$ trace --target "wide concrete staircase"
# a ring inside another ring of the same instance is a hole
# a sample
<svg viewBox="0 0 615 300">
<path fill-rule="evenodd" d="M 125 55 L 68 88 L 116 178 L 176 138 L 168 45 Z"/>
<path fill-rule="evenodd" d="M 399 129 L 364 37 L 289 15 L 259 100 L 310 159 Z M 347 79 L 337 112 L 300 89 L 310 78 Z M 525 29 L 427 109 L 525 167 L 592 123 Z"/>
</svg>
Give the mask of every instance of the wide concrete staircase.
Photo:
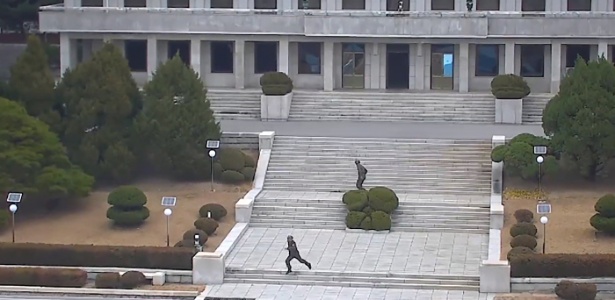
<svg viewBox="0 0 615 300">
<path fill-rule="evenodd" d="M 335 120 L 388 121 L 439 122 L 478 123 L 493 123 L 495 119 L 495 106 L 493 96 L 489 93 L 475 93 L 437 92 L 417 93 L 411 92 L 403 93 L 399 92 L 337 91 L 332 92 L 316 91 L 294 91 L 289 120 L 294 121 Z M 531 95 L 525 100 L 524 107 L 528 107 L 527 114 L 524 109 L 523 121 L 530 123 L 541 122 L 540 115 L 544 106 L 543 99 L 546 95 Z"/>
<path fill-rule="evenodd" d="M 548 102 L 554 95 L 548 94 L 531 94 L 523 101 L 523 117 L 522 119 L 524 124 L 542 124 L 542 114 L 544 109 Z"/>
<path fill-rule="evenodd" d="M 255 120 L 260 119 L 260 100 L 261 90 L 234 90 L 213 89 L 208 90 L 207 97 L 210 101 L 211 107 L 217 120 Z"/>
<path fill-rule="evenodd" d="M 285 275 L 283 270 L 271 270 L 237 269 L 227 268 L 225 275 L 224 282 L 228 283 L 296 285 L 338 286 L 345 287 L 413 289 L 430 289 L 461 290 L 476 291 L 479 287 L 479 280 L 478 276 L 445 275 L 418 275 L 399 273 L 355 272 L 321 271 L 296 271 L 289 275 Z"/>
</svg>

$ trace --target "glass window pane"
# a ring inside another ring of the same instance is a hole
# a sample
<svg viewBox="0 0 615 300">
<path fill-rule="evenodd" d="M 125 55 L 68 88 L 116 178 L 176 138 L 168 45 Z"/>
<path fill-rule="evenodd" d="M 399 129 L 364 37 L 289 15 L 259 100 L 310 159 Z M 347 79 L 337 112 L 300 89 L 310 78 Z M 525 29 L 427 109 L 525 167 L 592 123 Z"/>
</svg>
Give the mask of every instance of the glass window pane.
<svg viewBox="0 0 615 300">
<path fill-rule="evenodd" d="M 277 0 L 254 0 L 254 8 L 257 9 L 277 9 Z"/>
<path fill-rule="evenodd" d="M 521 62 L 520 75 L 524 77 L 544 77 L 544 65 L 545 61 L 544 54 L 545 45 L 521 45 Z"/>
<path fill-rule="evenodd" d="M 103 0 L 81 0 L 81 6 L 84 7 L 103 7 Z"/>
<path fill-rule="evenodd" d="M 567 0 L 567 10 L 570 11 L 591 11 L 591 7 L 592 5 L 591 0 Z"/>
<path fill-rule="evenodd" d="M 211 0 L 211 8 L 220 9 L 229 9 L 233 8 L 233 0 Z"/>
<path fill-rule="evenodd" d="M 476 10 L 479 11 L 499 11 L 500 9 L 500 0 L 476 0 Z"/>
<path fill-rule="evenodd" d="M 354 74 L 357 75 L 364 75 L 365 71 L 365 58 L 363 53 L 355 53 L 354 55 L 355 63 Z"/>
<path fill-rule="evenodd" d="M 146 7 L 146 0 L 124 0 L 124 7 L 131 8 L 133 8 Z"/>
<path fill-rule="evenodd" d="M 167 0 L 167 8 L 189 8 L 190 6 L 190 0 Z"/>
<path fill-rule="evenodd" d="M 410 5 L 410 0 L 387 0 L 387 11 L 409 11 Z"/>
<path fill-rule="evenodd" d="M 475 75 L 476 76 L 495 76 L 499 74 L 499 45 L 480 45 L 476 45 Z"/>
<path fill-rule="evenodd" d="M 301 9 L 321 9 L 321 0 L 297 0 L 298 4 L 298 6 L 297 7 Z"/>
<path fill-rule="evenodd" d="M 321 43 L 313 42 L 309 42 L 307 43 L 298 43 L 298 74 L 321 74 Z"/>
<path fill-rule="evenodd" d="M 365 8 L 365 1 L 367 0 L 342 0 L 342 9 L 345 10 L 364 10 Z"/>
<path fill-rule="evenodd" d="M 545 0 L 522 0 L 522 11 L 527 11 L 532 12 L 530 11 L 544 12 L 546 8 L 546 5 Z"/>
<path fill-rule="evenodd" d="M 343 56 L 342 60 L 342 64 L 343 74 L 346 75 L 350 75 L 354 74 L 354 54 L 352 53 L 344 53 Z"/>
<path fill-rule="evenodd" d="M 437 11 L 440 10 L 444 11 L 455 10 L 455 0 L 431 0 L 431 10 Z"/>
</svg>

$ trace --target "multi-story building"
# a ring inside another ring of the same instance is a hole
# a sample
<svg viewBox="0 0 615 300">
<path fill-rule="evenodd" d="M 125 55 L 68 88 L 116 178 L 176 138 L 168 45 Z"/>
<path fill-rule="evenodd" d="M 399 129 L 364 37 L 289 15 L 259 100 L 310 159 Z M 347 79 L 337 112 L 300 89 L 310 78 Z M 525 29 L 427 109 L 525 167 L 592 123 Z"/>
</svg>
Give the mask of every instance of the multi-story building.
<svg viewBox="0 0 615 300">
<path fill-rule="evenodd" d="M 116 43 L 124 52 L 138 82 L 145 82 L 159 63 L 178 53 L 182 59 L 200 73 L 208 87 L 231 88 L 249 88 L 258 86 L 260 74 L 277 70 L 289 74 L 297 88 L 329 90 L 349 88 L 358 89 L 388 89 L 474 91 L 487 91 L 491 80 L 496 74 L 514 73 L 525 77 L 534 92 L 556 92 L 563 74 L 573 65 L 577 57 L 592 59 L 603 55 L 611 60 L 615 55 L 615 23 L 614 0 L 464 0 L 65 0 L 64 4 L 42 7 L 40 14 L 41 31 L 61 33 L 61 69 L 70 68 L 89 57 L 105 41 Z"/>
</svg>

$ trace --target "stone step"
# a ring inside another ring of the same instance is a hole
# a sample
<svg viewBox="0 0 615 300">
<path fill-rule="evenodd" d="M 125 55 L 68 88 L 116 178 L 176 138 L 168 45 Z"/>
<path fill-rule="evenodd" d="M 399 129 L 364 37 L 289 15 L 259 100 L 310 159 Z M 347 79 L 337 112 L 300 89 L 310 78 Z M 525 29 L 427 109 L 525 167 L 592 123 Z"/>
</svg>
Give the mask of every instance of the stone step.
<svg viewBox="0 0 615 300">
<path fill-rule="evenodd" d="M 388 186 L 399 192 L 407 192 L 409 193 L 419 191 L 425 193 L 460 195 L 472 195 L 481 194 L 488 195 L 491 191 L 490 187 L 485 187 L 473 185 L 459 185 L 453 186 L 444 184 L 439 186 L 424 186 L 420 184 L 412 185 L 408 185 L 407 183 L 398 185 L 389 183 Z M 341 191 L 353 189 L 355 187 L 350 184 L 339 184 L 335 185 L 329 184 L 299 184 L 288 181 L 273 180 L 268 182 L 266 179 L 264 187 L 267 190 L 298 191 L 324 192 Z M 365 184 L 366 189 L 370 187 Z M 380 183 L 379 185 L 385 185 L 384 183 Z M 375 184 L 372 186 L 379 186 Z"/>
<path fill-rule="evenodd" d="M 346 226 L 341 222 L 335 222 L 335 224 L 318 224 L 314 223 L 304 224 L 305 223 L 299 224 L 294 224 L 290 225 L 286 223 L 282 223 L 275 221 L 270 222 L 266 221 L 251 220 L 249 225 L 250 227 L 265 228 L 282 228 L 305 229 L 312 229 L 335 230 L 345 230 Z"/>
<path fill-rule="evenodd" d="M 225 282 L 242 283 L 267 283 L 272 284 L 317 285 L 376 288 L 431 289 L 466 290 L 476 291 L 479 286 L 479 279 L 472 276 L 465 276 L 443 275 L 439 276 L 431 275 L 421 275 L 369 272 L 345 272 L 323 271 L 297 271 L 285 276 L 285 270 L 240 270 L 227 268 L 224 280 Z"/>
<path fill-rule="evenodd" d="M 461 213 L 470 213 L 483 212 L 483 210 L 488 209 L 490 204 L 487 196 L 484 201 L 474 200 L 471 202 L 460 200 L 437 201 L 426 199 L 423 201 L 425 202 L 401 200 L 398 210 L 403 211 L 445 211 L 452 210 Z M 255 208 L 260 206 L 267 207 L 274 207 L 280 210 L 304 208 L 324 209 L 333 208 L 337 208 L 343 205 L 341 198 L 333 200 L 305 200 L 283 199 L 256 198 L 254 205 Z"/>
<path fill-rule="evenodd" d="M 401 214 L 394 210 L 392 218 L 395 222 L 401 224 L 427 223 L 434 222 L 468 224 L 485 224 L 489 225 L 489 214 L 484 214 L 473 215 L 469 214 L 457 214 L 453 212 L 448 212 L 439 214 L 435 213 L 412 213 Z M 252 213 L 253 218 L 271 219 L 282 218 L 291 218 L 299 220 L 304 220 L 317 219 L 321 221 L 338 220 L 344 220 L 348 212 L 343 207 L 338 210 L 331 212 L 326 211 L 322 212 L 299 212 L 301 211 L 290 212 L 259 210 L 254 209 Z"/>
<path fill-rule="evenodd" d="M 450 176 L 446 177 L 442 174 L 432 174 L 426 173 L 424 174 L 414 174 L 403 177 L 398 177 L 394 175 L 386 176 L 368 176 L 365 182 L 366 186 L 390 186 L 396 183 L 401 183 L 411 185 L 415 185 L 419 184 L 428 187 L 444 185 L 449 185 L 453 186 L 460 185 L 467 185 L 478 186 L 487 185 L 486 188 L 489 188 L 490 177 L 486 176 L 464 176 L 462 173 L 457 176 Z M 305 185 L 310 184 L 325 184 L 335 182 L 353 184 L 356 182 L 356 175 L 342 174 L 325 174 L 321 175 L 301 173 L 296 173 L 293 175 L 283 175 L 279 176 L 267 174 L 265 178 L 266 183 L 273 182 L 289 182 L 295 184 L 301 183 Z"/>
<path fill-rule="evenodd" d="M 444 228 L 458 228 L 481 229 L 489 229 L 489 218 L 485 218 L 476 220 L 462 219 L 457 219 L 440 216 L 423 217 L 422 216 L 398 218 L 393 215 L 392 220 L 393 227 L 411 227 Z M 274 215 L 254 214 L 251 215 L 251 222 L 256 220 L 261 222 L 270 223 L 299 224 L 326 224 L 336 222 L 344 223 L 346 214 L 329 216 L 330 215 L 311 216 L 313 215 Z"/>
<path fill-rule="evenodd" d="M 428 232 L 447 233 L 455 233 L 476 234 L 489 234 L 489 228 L 475 229 L 477 228 L 438 228 L 416 227 L 411 227 L 405 226 L 396 225 L 390 229 L 391 232 L 423 232 L 430 233 Z"/>
<path fill-rule="evenodd" d="M 375 166 L 369 166 L 368 176 L 374 176 L 378 177 L 385 176 L 402 177 L 408 175 L 413 175 L 428 174 L 439 175 L 443 177 L 454 177 L 460 175 L 469 175 L 469 173 L 475 173 L 475 175 L 484 175 L 490 177 L 490 170 L 480 166 L 469 167 L 459 166 L 421 166 L 405 163 L 394 167 L 385 165 Z M 292 176 L 298 172 L 304 172 L 313 175 L 343 176 L 351 174 L 356 177 L 356 170 L 344 165 L 339 165 L 340 168 L 334 168 L 334 165 L 321 168 L 317 165 L 311 165 L 298 168 L 294 168 L 290 165 L 286 165 L 276 164 L 268 168 L 267 175 L 286 176 Z M 394 174 L 389 173 L 393 170 Z"/>
</svg>

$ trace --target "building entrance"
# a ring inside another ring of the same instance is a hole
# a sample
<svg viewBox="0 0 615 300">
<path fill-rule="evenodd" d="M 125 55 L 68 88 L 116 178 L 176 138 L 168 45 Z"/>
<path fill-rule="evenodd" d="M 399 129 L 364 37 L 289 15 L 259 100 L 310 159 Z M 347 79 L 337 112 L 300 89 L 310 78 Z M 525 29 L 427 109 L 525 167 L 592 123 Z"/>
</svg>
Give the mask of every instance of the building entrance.
<svg viewBox="0 0 615 300">
<path fill-rule="evenodd" d="M 450 44 L 433 44 L 431 47 L 431 90 L 454 90 L 454 45 Z"/>
<path fill-rule="evenodd" d="M 344 43 L 342 46 L 342 88 L 363 89 L 365 85 L 365 49 L 364 44 L 352 43 Z"/>
<path fill-rule="evenodd" d="M 409 89 L 409 65 L 410 61 L 409 48 L 409 44 L 387 44 L 386 64 L 387 72 L 386 89 Z"/>
</svg>

